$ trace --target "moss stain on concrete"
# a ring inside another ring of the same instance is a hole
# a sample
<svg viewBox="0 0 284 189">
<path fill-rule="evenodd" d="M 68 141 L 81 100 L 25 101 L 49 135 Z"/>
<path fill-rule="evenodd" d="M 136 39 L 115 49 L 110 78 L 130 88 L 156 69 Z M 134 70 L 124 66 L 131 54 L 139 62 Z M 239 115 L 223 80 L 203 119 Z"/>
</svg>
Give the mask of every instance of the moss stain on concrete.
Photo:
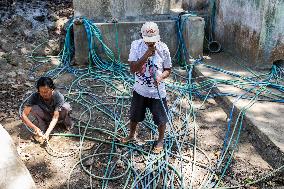
<svg viewBox="0 0 284 189">
<path fill-rule="evenodd" d="M 279 48 L 283 47 L 284 41 L 284 0 L 254 0 L 250 1 L 238 0 L 228 0 L 226 1 L 222 1 L 218 4 L 219 10 L 216 16 L 216 32 L 217 40 L 219 39 L 225 49 L 232 51 L 241 57 L 249 59 L 252 63 L 258 65 L 258 64 L 262 65 L 266 64 L 269 67 L 275 53 L 279 58 Z"/>
<path fill-rule="evenodd" d="M 281 1 L 276 1 L 272 2 L 268 0 L 265 4 L 264 9 L 264 16 L 262 24 L 262 29 L 260 34 L 260 38 L 259 49 L 260 50 L 258 59 L 263 61 L 267 63 L 273 63 L 270 61 L 274 59 L 273 54 L 274 56 L 273 51 L 279 51 L 276 49 L 284 43 L 283 35 L 282 38 L 280 33 L 284 34 L 284 20 L 283 22 L 284 16 L 284 3 Z"/>
</svg>

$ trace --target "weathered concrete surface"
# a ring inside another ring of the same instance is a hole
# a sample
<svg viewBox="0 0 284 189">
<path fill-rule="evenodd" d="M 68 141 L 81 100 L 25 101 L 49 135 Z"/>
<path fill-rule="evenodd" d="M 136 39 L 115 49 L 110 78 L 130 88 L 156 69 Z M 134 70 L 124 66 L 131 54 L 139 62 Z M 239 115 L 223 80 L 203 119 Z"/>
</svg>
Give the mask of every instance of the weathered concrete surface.
<svg viewBox="0 0 284 189">
<path fill-rule="evenodd" d="M 0 160 L 0 188 L 3 189 L 35 189 L 36 187 L 34 182 L 29 172 L 24 164 L 21 160 L 16 150 L 16 148 L 10 136 L 7 131 L 3 128 L 1 124 L 0 125 L 0 137 L 1 135 L 0 146 L 1 151 Z"/>
<path fill-rule="evenodd" d="M 192 10 L 196 11 L 200 11 L 208 8 L 209 6 L 209 0 L 183 0 L 182 4 L 182 8 L 185 10 L 194 11 Z"/>
<path fill-rule="evenodd" d="M 74 13 L 75 16 L 85 16 L 92 19 L 96 22 L 106 22 L 111 21 L 113 17 L 117 19 L 121 22 L 126 21 L 138 21 L 142 18 L 148 15 L 153 15 L 170 14 L 172 9 L 182 11 L 181 7 L 182 7 L 182 0 L 134 0 L 136 1 L 130 0 L 98 0 L 94 1 L 88 0 L 73 0 L 73 4 L 75 12 Z"/>
<path fill-rule="evenodd" d="M 140 29 L 144 22 L 120 22 L 116 24 L 112 23 L 98 23 L 97 25 L 100 29 L 103 36 L 104 41 L 108 47 L 112 50 L 117 58 L 119 57 L 118 48 L 120 51 L 120 55 L 122 62 L 127 62 L 130 46 L 132 41 L 140 38 Z M 189 17 L 185 23 L 184 36 L 189 53 L 194 57 L 198 57 L 198 56 L 203 54 L 204 21 L 202 17 Z M 175 54 L 177 46 L 177 39 L 176 24 L 174 20 L 165 20 L 163 21 L 155 21 L 158 25 L 160 30 L 161 40 L 167 44 L 171 53 L 171 57 Z M 74 29 L 75 45 L 75 61 L 80 64 L 87 62 L 88 54 L 88 46 L 86 37 L 86 33 L 82 25 L 75 25 Z M 116 43 L 116 36 L 118 36 L 118 43 Z"/>
<path fill-rule="evenodd" d="M 262 156 L 272 167 L 277 168 L 284 164 L 284 117 L 283 119 L 284 111 L 284 107 L 282 103 L 262 102 L 258 101 L 251 107 L 246 111 L 243 127 L 249 131 L 251 139 L 252 144 L 257 148 L 259 152 Z M 250 76 L 253 75 L 246 70 L 247 65 L 245 65 L 243 61 L 244 67 L 242 67 L 236 63 L 240 61 L 222 53 L 213 56 L 211 60 L 206 60 L 207 64 L 213 65 L 245 76 Z M 240 112 L 242 108 L 248 104 L 248 100 L 242 99 L 236 102 L 236 97 L 219 97 L 215 99 L 218 103 L 223 104 L 228 114 L 231 109 L 234 102 L 236 109 L 235 116 Z M 202 75 L 206 77 L 216 78 L 223 79 L 237 79 L 223 73 L 212 71 L 213 70 L 205 67 L 206 66 L 199 65 L 195 69 L 196 75 Z M 225 92 L 240 94 L 245 93 L 241 89 L 231 86 L 226 85 L 222 86 L 218 86 L 216 89 L 216 92 L 227 93 Z"/>
<path fill-rule="evenodd" d="M 270 67 L 273 62 L 280 59 L 284 59 L 284 0 L 258 0 L 254 1 L 240 0 L 227 0 L 225 1 L 217 0 L 217 13 L 215 25 L 215 36 L 218 41 L 220 41 L 224 49 L 231 51 L 240 56 L 250 61 L 253 66 L 258 67 Z"/>
</svg>

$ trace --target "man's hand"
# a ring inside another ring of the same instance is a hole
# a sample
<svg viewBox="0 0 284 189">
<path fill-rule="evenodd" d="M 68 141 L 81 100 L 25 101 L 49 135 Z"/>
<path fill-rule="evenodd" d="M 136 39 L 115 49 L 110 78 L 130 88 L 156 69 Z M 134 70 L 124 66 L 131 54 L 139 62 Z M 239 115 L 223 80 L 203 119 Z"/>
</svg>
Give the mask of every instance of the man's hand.
<svg viewBox="0 0 284 189">
<path fill-rule="evenodd" d="M 38 136 L 42 137 L 43 135 L 42 131 L 38 128 L 35 128 L 34 130 L 34 134 Z"/>
<path fill-rule="evenodd" d="M 154 55 L 156 50 L 155 44 L 151 44 L 147 46 L 149 47 L 148 48 L 146 52 L 147 56 L 150 57 Z"/>
<path fill-rule="evenodd" d="M 157 87 L 161 81 L 165 79 L 170 75 L 171 71 L 171 69 L 169 68 L 165 68 L 162 74 L 157 76 L 156 75 L 155 84 Z"/>
<path fill-rule="evenodd" d="M 156 85 L 154 86 L 158 86 L 163 79 L 161 76 L 156 76 L 156 79 L 154 84 Z"/>
<path fill-rule="evenodd" d="M 129 62 L 130 66 L 130 72 L 133 73 L 137 72 L 141 72 L 142 68 L 147 62 L 148 58 L 154 55 L 156 50 L 155 43 L 146 43 L 148 47 L 147 51 L 144 54 L 139 60 L 135 61 L 131 61 Z"/>
<path fill-rule="evenodd" d="M 49 135 L 45 134 L 44 133 L 43 138 L 46 142 L 47 141 L 49 140 Z"/>
<path fill-rule="evenodd" d="M 34 131 L 35 137 L 34 135 L 34 139 L 42 145 L 45 141 L 46 140 L 42 132 L 39 128 L 36 128 Z"/>
</svg>

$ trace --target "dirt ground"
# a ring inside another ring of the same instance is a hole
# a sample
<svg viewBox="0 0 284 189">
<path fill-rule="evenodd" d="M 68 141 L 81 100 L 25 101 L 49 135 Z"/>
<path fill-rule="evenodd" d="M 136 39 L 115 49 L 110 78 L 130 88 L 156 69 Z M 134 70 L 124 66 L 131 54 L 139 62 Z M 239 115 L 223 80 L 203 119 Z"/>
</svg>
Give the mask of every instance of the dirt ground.
<svg viewBox="0 0 284 189">
<path fill-rule="evenodd" d="M 45 22 L 46 33 L 35 33 L 36 38 L 29 36 L 27 30 L 32 30 L 34 24 L 28 20 L 23 20 L 23 17 L 15 17 L 15 11 L 10 11 L 19 6 L 15 3 L 10 5 L 15 7 L 0 10 L 2 15 L 9 10 L 11 13 L 2 17 L 0 24 L 0 58 L 0 122 L 12 137 L 17 147 L 18 153 L 30 172 L 36 184 L 37 188 L 46 189 L 58 189 L 67 188 L 68 182 L 70 187 L 75 189 L 88 188 L 99 188 L 103 181 L 96 179 L 91 179 L 82 169 L 79 165 L 75 166 L 79 160 L 79 154 L 78 150 L 80 143 L 79 139 L 75 137 L 52 136 L 50 140 L 50 146 L 43 146 L 35 142 L 31 138 L 31 134 L 24 126 L 19 118 L 19 108 L 23 100 L 30 92 L 34 91 L 34 76 L 39 76 L 54 66 L 49 62 L 34 73 L 29 70 L 40 63 L 32 60 L 31 54 L 36 47 L 46 41 L 46 36 L 49 40 L 42 46 L 36 50 L 36 56 L 41 55 L 56 55 L 62 46 L 62 42 L 64 38 L 64 24 L 73 13 L 71 4 L 66 1 L 45 1 L 48 11 L 42 15 L 33 16 L 38 22 Z M 223 110 L 212 98 L 200 108 L 197 113 L 197 143 L 198 147 L 204 150 L 210 159 L 210 163 L 213 167 L 219 157 L 222 144 L 225 134 L 228 115 Z M 224 186 L 243 184 L 256 179 L 261 175 L 268 172 L 272 169 L 261 157 L 249 141 L 247 133 L 243 132 L 238 147 L 228 171 L 223 181 Z M 276 188 L 284 185 L 283 178 L 275 177 L 250 188 Z M 84 156 L 94 153 L 100 143 L 86 139 L 83 146 L 84 152 Z M 93 166 L 97 168 L 97 174 L 102 174 L 99 169 L 105 166 L 107 157 L 98 157 L 89 162 L 85 162 L 88 166 Z M 72 131 L 67 131 L 59 125 L 53 133 L 73 134 L 77 134 L 80 132 L 77 126 Z M 108 188 L 112 189 L 122 188 L 124 179 L 109 181 Z M 99 115 L 98 121 L 102 127 L 111 128 L 108 118 Z M 81 111 L 79 104 L 73 103 L 73 117 L 78 119 Z M 138 135 L 142 138 L 147 138 L 147 130 L 140 126 Z M 107 151 L 111 148 L 110 145 L 104 144 L 100 149 L 101 152 Z M 137 155 L 136 162 L 137 166 L 144 166 L 144 162 Z M 70 81 L 73 77 L 67 74 L 60 78 L 64 81 Z M 196 107 L 200 107 L 202 103 L 199 99 L 194 99 L 194 103 Z M 98 132 L 93 132 L 92 135 L 100 135 L 101 139 L 106 140 L 106 136 Z M 26 22 L 26 26 L 17 27 L 22 21 Z M 201 156 L 196 158 L 201 162 L 206 162 Z M 127 149 L 122 148 L 116 153 L 121 153 Z M 36 8 L 42 5 L 36 4 L 31 4 Z M 202 171 L 197 170 L 201 179 Z"/>
<path fill-rule="evenodd" d="M 31 174 L 38 188 L 49 189 L 56 189 L 67 188 L 68 178 L 70 173 L 70 188 L 90 188 L 90 177 L 78 166 L 72 171 L 73 166 L 78 162 L 79 158 L 78 150 L 79 144 L 79 139 L 68 137 L 53 136 L 50 140 L 50 147 L 42 146 L 34 141 L 30 138 L 31 134 L 27 130 L 18 118 L 7 118 L 2 121 L 4 126 L 10 134 L 15 142 L 18 152 Z M 198 147 L 204 150 L 209 157 L 212 165 L 215 164 L 220 153 L 225 132 L 227 116 L 220 106 L 213 100 L 208 100 L 198 112 L 197 116 L 198 130 L 197 135 Z M 256 179 L 261 175 L 271 170 L 271 168 L 261 157 L 250 143 L 246 133 L 242 133 L 238 150 L 235 155 L 228 172 L 222 184 L 229 185 L 236 185 Z M 85 149 L 84 154 L 92 154 L 98 145 L 98 142 L 90 141 L 86 140 L 84 144 Z M 253 188 L 273 188 L 280 185 L 282 181 L 278 179 L 262 183 L 262 186 L 250 187 Z M 74 129 L 69 132 L 60 126 L 55 129 L 55 133 L 78 133 L 78 129 Z M 117 180 L 109 182 L 109 188 L 122 188 L 117 184 L 124 184 Z M 101 185 L 101 180 L 92 179 L 92 185 L 95 189 Z M 147 131 L 141 126 L 138 136 L 143 137 L 143 133 Z M 110 151 L 110 145 L 105 145 L 101 151 Z M 105 117 L 100 121 L 105 127 L 108 121 Z M 104 164 L 104 158 L 100 157 L 96 163 Z M 197 99 L 194 104 L 198 107 L 202 104 Z M 198 161 L 206 163 L 201 155 Z M 76 114 L 75 117 L 79 116 L 79 107 Z M 94 132 L 95 135 L 100 135 L 100 132 Z M 104 138 L 103 134 L 101 137 Z"/>
</svg>

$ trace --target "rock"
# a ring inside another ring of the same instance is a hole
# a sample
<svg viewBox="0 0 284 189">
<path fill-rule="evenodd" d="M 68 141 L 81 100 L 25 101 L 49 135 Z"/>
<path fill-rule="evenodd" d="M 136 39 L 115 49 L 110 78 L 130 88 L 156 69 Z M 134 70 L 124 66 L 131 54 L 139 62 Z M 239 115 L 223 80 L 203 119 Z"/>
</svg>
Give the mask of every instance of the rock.
<svg viewBox="0 0 284 189">
<path fill-rule="evenodd" d="M 16 50 L 12 50 L 11 55 L 14 56 L 18 55 L 18 52 Z"/>
<path fill-rule="evenodd" d="M 37 30 L 35 30 L 33 34 L 37 40 L 42 40 L 44 41 L 49 38 L 48 30 L 46 25 L 43 25 L 42 27 Z"/>
<path fill-rule="evenodd" d="M 33 90 L 28 90 L 25 94 L 24 96 L 28 96 L 34 92 Z"/>
<path fill-rule="evenodd" d="M 117 163 L 117 167 L 123 169 L 125 168 L 124 162 L 122 160 L 118 160 Z"/>
<path fill-rule="evenodd" d="M 57 28 L 56 22 L 50 22 L 47 24 L 47 28 L 52 31 L 56 30 Z"/>
<path fill-rule="evenodd" d="M 144 158 L 142 156 L 138 156 L 134 158 L 135 162 L 139 163 L 143 163 L 144 162 Z"/>
<path fill-rule="evenodd" d="M 18 60 L 17 62 L 18 58 L 17 59 L 18 55 L 18 52 L 16 50 L 12 50 L 12 52 L 8 55 L 11 55 L 7 58 L 9 58 L 8 63 L 14 66 L 18 66 Z"/>
<path fill-rule="evenodd" d="M 224 180 L 228 182 L 233 179 L 231 178 L 233 177 L 227 176 L 226 176 L 225 175 Z"/>
<path fill-rule="evenodd" d="M 22 160 L 29 160 L 32 156 L 28 153 L 22 152 L 22 148 L 24 148 L 22 146 L 18 146 L 17 149 L 18 153 L 19 153 Z"/>
<path fill-rule="evenodd" d="M 45 15 L 36 15 L 38 16 L 34 16 L 33 19 L 39 21 L 40 22 L 44 22 L 45 20 Z"/>
<path fill-rule="evenodd" d="M 89 158 L 85 161 L 84 162 L 85 167 L 86 166 L 90 166 L 94 164 L 94 159 L 93 158 Z"/>
<path fill-rule="evenodd" d="M 16 82 L 16 79 L 12 77 L 8 77 L 6 81 L 7 81 L 8 84 L 11 84 Z"/>
<path fill-rule="evenodd" d="M 123 151 L 119 148 L 117 148 L 116 151 L 116 153 L 121 154 L 122 152 Z"/>
<path fill-rule="evenodd" d="M 3 38 L 1 39 L 0 40 L 0 46 L 5 52 L 9 52 L 13 50 L 13 48 L 12 44 L 8 42 L 9 41 Z"/>
<path fill-rule="evenodd" d="M 44 50 L 44 55 L 51 55 L 52 53 L 50 52 L 52 52 L 51 48 L 45 47 Z"/>
<path fill-rule="evenodd" d="M 4 80 L 6 76 L 4 74 L 0 74 L 0 81 L 3 81 Z M 0 61 L 0 63 L 1 63 L 1 62 Z"/>
<path fill-rule="evenodd" d="M 58 55 L 60 51 L 60 45 L 59 40 L 50 40 L 49 39 L 48 44 L 49 49 L 50 47 L 49 54 L 54 55 Z"/>
<path fill-rule="evenodd" d="M 66 28 L 67 26 L 66 22 L 67 23 L 68 22 L 68 18 L 66 17 L 61 17 L 63 18 L 59 18 L 56 22 L 57 29 L 58 28 Z"/>
<path fill-rule="evenodd" d="M 58 17 L 55 13 L 53 13 L 49 15 L 48 18 L 50 21 L 57 21 L 59 19 L 59 15 Z"/>
<path fill-rule="evenodd" d="M 27 42 L 31 43 L 32 42 L 35 40 L 35 37 L 34 37 L 32 32 L 29 30 L 23 30 L 24 36 L 26 38 Z"/>
<path fill-rule="evenodd" d="M 0 57 L 1 59 L 4 55 L 5 56 L 6 53 L 5 52 L 1 52 L 0 50 Z"/>
<path fill-rule="evenodd" d="M 1 57 L 0 55 L 0 68 L 3 68 L 1 67 L 5 68 L 5 67 L 8 63 L 6 59 Z"/>
<path fill-rule="evenodd" d="M 18 74 L 14 71 L 12 71 L 10 72 L 6 75 L 12 78 L 16 77 L 17 75 Z"/>
<path fill-rule="evenodd" d="M 29 82 L 25 82 L 24 85 L 28 87 L 33 87 L 33 84 Z"/>
<path fill-rule="evenodd" d="M 25 55 L 29 53 L 28 52 L 26 48 L 24 47 L 20 49 L 21 53 Z"/>
<path fill-rule="evenodd" d="M 32 30 L 32 23 L 23 17 L 19 15 L 14 15 L 11 20 L 5 22 L 9 22 L 6 24 L 8 25 L 8 29 L 12 31 L 10 32 L 17 34 L 24 35 L 24 30 Z"/>
<path fill-rule="evenodd" d="M 25 75 L 25 74 L 24 70 L 21 69 L 17 71 L 17 74 L 21 76 Z"/>
<path fill-rule="evenodd" d="M 11 53 L 6 53 L 2 55 L 0 59 L 2 59 L 1 63 L 2 62 L 7 64 L 2 65 L 3 66 L 5 66 L 2 68 L 8 70 L 12 68 L 11 65 L 15 66 L 17 65 L 16 62 L 15 63 L 13 56 L 12 58 L 12 53 L 14 54 L 13 50 Z M 0 66 L 1 68 L 1 65 Z"/>
<path fill-rule="evenodd" d="M 236 186 L 239 185 L 238 181 L 237 181 L 233 179 L 230 181 L 232 185 Z"/>
<path fill-rule="evenodd" d="M 31 75 L 27 78 L 31 81 L 35 81 L 37 79 L 33 76 Z"/>
<path fill-rule="evenodd" d="M 22 86 L 20 85 L 15 84 L 11 86 L 13 89 L 18 89 Z"/>
<path fill-rule="evenodd" d="M 70 23 L 71 22 L 67 22 L 70 20 L 66 17 L 64 18 L 66 18 L 65 22 L 63 26 L 64 31 L 67 31 L 68 27 Z"/>
<path fill-rule="evenodd" d="M 28 61 L 30 60 L 28 60 L 26 64 L 28 68 L 29 67 L 32 67 L 34 65 Z"/>
<path fill-rule="evenodd" d="M 0 117 L 6 117 L 6 114 L 4 112 L 0 112 Z"/>
<path fill-rule="evenodd" d="M 60 60 L 59 59 L 55 57 L 51 57 L 50 62 L 51 60 L 51 64 L 55 65 L 59 65 L 60 64 Z"/>
</svg>

